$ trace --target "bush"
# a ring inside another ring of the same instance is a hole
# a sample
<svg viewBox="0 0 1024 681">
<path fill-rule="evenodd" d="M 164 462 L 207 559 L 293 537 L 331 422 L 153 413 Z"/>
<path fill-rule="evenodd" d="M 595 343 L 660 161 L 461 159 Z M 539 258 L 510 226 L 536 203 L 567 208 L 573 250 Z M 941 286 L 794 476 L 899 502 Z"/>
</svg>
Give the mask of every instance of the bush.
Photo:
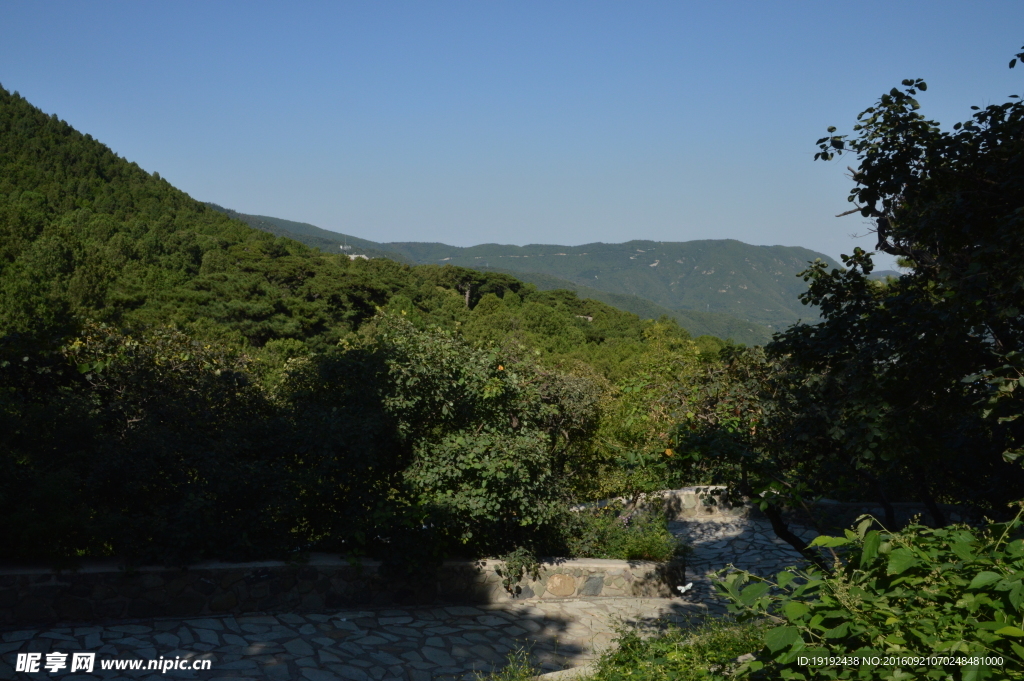
<svg viewBox="0 0 1024 681">
<path fill-rule="evenodd" d="M 666 520 L 662 514 L 644 510 L 635 510 L 624 514 L 621 503 L 598 509 L 588 509 L 580 511 L 569 527 L 566 539 L 571 557 L 634 560 L 666 561 L 684 554 L 686 547 L 668 529 Z"/>
<path fill-rule="evenodd" d="M 0 339 L 0 514 L 11 521 L 0 526 L 0 540 L 14 559 L 72 561 L 83 556 L 116 555 L 132 563 L 186 564 L 202 558 L 240 559 L 286 557 L 313 549 L 376 557 L 438 560 L 448 555 L 483 556 L 526 545 L 545 555 L 564 555 L 563 520 L 570 515 L 567 490 L 597 419 L 597 388 L 587 379 L 545 370 L 531 360 L 469 346 L 450 333 L 420 330 L 394 316 L 377 317 L 374 336 L 316 355 L 279 342 L 262 366 L 245 354 L 165 328 L 132 334 L 92 323 L 68 341 L 9 335 Z"/>
<path fill-rule="evenodd" d="M 587 681 L 618 681 L 626 679 L 633 681 L 688 681 L 702 679 L 724 679 L 738 665 L 737 658 L 755 651 L 760 647 L 764 626 L 757 624 L 740 624 L 727 620 L 708 619 L 690 628 L 670 628 L 665 632 L 647 638 L 635 630 L 622 633 L 616 646 L 601 658 L 596 673 Z"/>
<path fill-rule="evenodd" d="M 977 530 L 962 524 L 935 529 L 914 525 L 898 532 L 870 529 L 874 520 L 865 518 L 854 531 L 847 530 L 844 537 L 819 537 L 811 544 L 839 551 L 834 572 L 785 570 L 772 583 L 741 571 L 728 574 L 719 584 L 720 593 L 732 600 L 731 610 L 742 618 L 769 618 L 777 625 L 767 630 L 758 658 L 741 669 L 739 679 L 1024 679 L 1024 629 L 1022 625 L 1024 589 L 1024 527 L 1019 513 L 1014 520 Z M 809 666 L 799 658 L 869 658 L 865 664 Z M 914 661 L 922 658 L 941 658 L 940 663 Z"/>
</svg>

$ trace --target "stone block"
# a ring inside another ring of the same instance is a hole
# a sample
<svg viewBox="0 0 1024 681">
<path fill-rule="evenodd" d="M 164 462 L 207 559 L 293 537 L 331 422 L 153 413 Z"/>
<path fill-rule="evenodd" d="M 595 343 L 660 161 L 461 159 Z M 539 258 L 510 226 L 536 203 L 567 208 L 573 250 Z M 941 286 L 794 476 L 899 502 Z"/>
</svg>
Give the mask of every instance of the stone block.
<svg viewBox="0 0 1024 681">
<path fill-rule="evenodd" d="M 200 594 L 190 590 L 170 598 L 166 604 L 168 614 L 176 616 L 193 616 L 203 613 L 207 598 Z"/>
<path fill-rule="evenodd" d="M 166 592 L 169 596 L 175 596 L 183 592 L 188 585 L 188 583 L 183 577 L 178 577 L 169 581 L 168 581 L 165 588 Z"/>
<path fill-rule="evenodd" d="M 93 607 L 92 602 L 85 598 L 76 597 L 67 595 L 57 597 L 54 601 L 54 609 L 61 620 L 80 621 L 91 620 L 93 617 Z"/>
<path fill-rule="evenodd" d="M 127 600 L 118 598 L 116 599 L 105 600 L 94 604 L 94 613 L 97 618 L 115 618 L 120 619 L 126 617 L 126 613 L 128 604 Z"/>
<path fill-rule="evenodd" d="M 598 575 L 588 577 L 580 591 L 581 596 L 593 597 L 601 595 L 604 585 L 604 580 Z"/>
<path fill-rule="evenodd" d="M 568 597 L 573 595 L 576 590 L 576 583 L 572 576 L 560 573 L 557 573 L 550 576 L 546 584 L 546 593 L 556 597 Z"/>
<path fill-rule="evenodd" d="M 35 597 L 30 597 L 21 601 L 14 609 L 14 614 L 16 621 L 28 623 L 34 623 L 52 621 L 56 620 L 56 615 L 49 602 L 43 599 Z"/>
<path fill-rule="evenodd" d="M 146 589 L 154 589 L 162 586 L 166 583 L 162 575 L 158 573 L 147 573 L 142 576 L 140 583 L 141 586 Z"/>
<path fill-rule="evenodd" d="M 219 581 L 221 588 L 226 590 L 229 589 L 236 584 L 245 580 L 245 572 L 241 570 L 229 570 L 222 574 Z"/>
<path fill-rule="evenodd" d="M 166 609 L 161 605 L 150 602 L 140 598 L 131 600 L 128 606 L 127 613 L 130 618 L 149 618 L 162 616 L 166 614 Z"/>
<path fill-rule="evenodd" d="M 10 608 L 15 606 L 20 599 L 18 590 L 15 588 L 7 588 L 0 591 L 0 608 Z"/>
<path fill-rule="evenodd" d="M 217 591 L 217 585 L 210 579 L 206 577 L 201 577 L 192 584 L 192 588 L 196 591 L 206 596 L 210 596 Z"/>
<path fill-rule="evenodd" d="M 232 590 L 218 594 L 209 600 L 209 604 L 210 610 L 214 612 L 225 612 L 230 610 L 238 604 L 238 600 L 236 594 Z"/>
</svg>

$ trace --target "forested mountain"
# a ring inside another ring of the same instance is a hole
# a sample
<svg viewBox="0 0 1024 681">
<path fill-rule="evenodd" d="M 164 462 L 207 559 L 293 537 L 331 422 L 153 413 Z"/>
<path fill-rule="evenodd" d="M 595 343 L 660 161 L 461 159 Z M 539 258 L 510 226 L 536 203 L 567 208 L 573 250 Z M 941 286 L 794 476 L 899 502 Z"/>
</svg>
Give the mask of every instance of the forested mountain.
<svg viewBox="0 0 1024 681">
<path fill-rule="evenodd" d="M 501 340 L 478 316 L 495 314 L 501 308 L 502 327 L 543 352 L 578 351 L 588 343 L 600 344 L 610 337 L 639 342 L 645 327 L 639 318 L 597 302 L 543 292 L 506 274 L 435 265 L 410 267 L 385 258 L 351 260 L 345 253 L 329 254 L 253 228 L 187 196 L 159 177 L 112 153 L 108 148 L 53 116 L 48 116 L 17 95 L 0 90 L 0 333 L 53 331 L 60 334 L 86 320 L 137 326 L 170 325 L 198 336 L 258 348 L 274 342 L 296 341 L 314 350 L 330 347 L 384 308 L 399 310 L 420 324 L 459 330 L 471 341 Z M 490 294 L 495 299 L 478 312 L 476 307 Z M 269 225 L 294 229 L 298 223 L 276 222 Z"/>
<path fill-rule="evenodd" d="M 654 311 L 674 317 L 694 332 L 732 337 L 749 344 L 764 344 L 773 333 L 799 320 L 810 321 L 818 318 L 817 310 L 802 305 L 797 298 L 807 287 L 797 274 L 818 258 L 833 265 L 830 257 L 801 247 L 754 246 L 733 240 L 710 240 L 683 242 L 632 241 L 621 244 L 594 243 L 581 246 L 484 244 L 469 248 L 429 242 L 375 242 L 318 228 L 313 225 L 264 216 L 248 215 L 208 204 L 263 231 L 291 238 L 329 253 L 338 252 L 344 244 L 353 247 L 348 251 L 413 264 L 449 264 L 486 271 L 506 272 L 545 289 L 558 287 L 576 291 L 582 297 L 599 300 L 644 317 Z"/>
<path fill-rule="evenodd" d="M 540 290 L 566 290 L 575 292 L 579 298 L 595 300 L 636 315 L 643 319 L 656 319 L 666 316 L 674 319 L 693 336 L 709 335 L 721 338 L 728 338 L 747 345 L 764 345 L 771 340 L 772 330 L 760 324 L 745 321 L 735 316 L 723 313 L 693 310 L 673 310 L 641 297 L 629 294 L 613 293 L 582 285 L 550 275 L 531 272 L 520 272 L 499 268 L 477 267 L 482 272 L 499 272 L 513 276 L 520 280 L 534 285 Z"/>
<path fill-rule="evenodd" d="M 669 421 L 666 410 L 651 411 L 678 377 L 695 375 L 731 347 L 716 338 L 693 338 L 673 320 L 649 321 L 568 291 L 542 291 L 507 274 L 437 264 L 410 266 L 386 258 L 354 259 L 261 231 L 193 199 L 16 94 L 0 89 L 0 518 L 0 541 L 13 557 L 69 560 L 88 555 L 119 555 L 132 561 L 184 565 L 193 559 L 290 556 L 313 547 L 355 555 L 439 559 L 454 552 L 481 557 L 527 545 L 562 556 L 583 533 L 568 510 L 573 497 L 602 498 L 655 484 L 652 471 L 663 472 Z"/>
<path fill-rule="evenodd" d="M 352 236 L 323 229 L 307 223 L 303 223 L 267 216 L 245 214 L 207 202 L 207 206 L 245 223 L 254 228 L 281 237 L 289 238 L 311 247 L 330 253 L 344 253 L 353 257 L 362 255 L 368 258 L 378 258 L 383 257 L 407 264 L 418 264 L 385 245 Z"/>
<path fill-rule="evenodd" d="M 704 240 L 687 242 L 632 241 L 621 244 L 596 243 L 573 247 L 552 245 L 511 246 L 488 244 L 466 248 L 455 248 L 439 244 L 393 243 L 387 245 L 418 262 L 448 263 L 470 267 L 483 265 L 518 272 L 533 272 L 552 275 L 586 286 L 613 293 L 636 295 L 668 308 L 724 313 L 778 330 L 800 319 L 816 319 L 818 312 L 802 305 L 796 297 L 806 289 L 806 284 L 795 275 L 817 258 L 831 263 L 831 258 L 804 248 L 776 246 L 753 246 L 732 240 Z"/>
</svg>

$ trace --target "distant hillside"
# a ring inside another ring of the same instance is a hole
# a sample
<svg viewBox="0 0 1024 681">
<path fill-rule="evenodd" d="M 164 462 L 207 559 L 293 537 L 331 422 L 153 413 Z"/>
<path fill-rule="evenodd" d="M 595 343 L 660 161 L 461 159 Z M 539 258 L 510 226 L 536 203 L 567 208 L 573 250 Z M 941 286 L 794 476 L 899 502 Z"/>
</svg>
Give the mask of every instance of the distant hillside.
<svg viewBox="0 0 1024 681">
<path fill-rule="evenodd" d="M 535 245 L 520 246 L 489 244 L 463 248 L 434 243 L 389 243 L 385 245 L 420 263 L 452 264 L 467 267 L 493 267 L 517 273 L 529 272 L 550 275 L 605 292 L 638 296 L 670 309 L 677 310 L 723 313 L 779 331 L 800 319 L 817 319 L 817 311 L 801 304 L 797 297 L 806 289 L 806 283 L 796 275 L 817 258 L 832 263 L 829 256 L 803 248 L 780 246 L 755 246 L 732 240 L 709 240 L 682 242 L 637 241 L 619 244 L 592 243 L 581 246 Z"/>
<path fill-rule="evenodd" d="M 727 314 L 711 312 L 672 310 L 637 296 L 612 293 L 581 285 L 551 275 L 484 267 L 477 267 L 480 271 L 505 273 L 536 286 L 540 291 L 562 289 L 574 291 L 580 298 L 596 300 L 636 315 L 643 319 L 657 319 L 664 315 L 673 318 L 693 336 L 710 335 L 748 345 L 763 345 L 771 339 L 772 331 L 766 327 L 752 322 L 745 322 Z"/>
<path fill-rule="evenodd" d="M 496 251 L 496 256 L 462 256 L 457 259 L 463 266 L 480 271 L 502 272 L 534 284 L 541 290 L 567 289 L 577 292 L 582 298 L 598 300 L 646 319 L 656 319 L 663 315 L 674 318 L 694 336 L 711 335 L 750 345 L 760 345 L 769 341 L 773 330 L 765 325 L 712 309 L 672 309 L 634 294 L 610 291 L 600 286 L 598 281 L 581 283 L 553 274 L 515 268 L 515 264 L 504 250 L 521 247 L 488 245 L 468 248 L 454 247 L 439 243 L 379 243 L 319 228 L 314 225 L 265 216 L 244 214 L 212 203 L 206 203 L 212 208 L 259 230 L 294 240 L 329 253 L 363 254 L 370 258 L 386 258 L 409 264 L 452 264 L 452 256 L 434 257 L 441 254 L 486 249 Z M 490 259 L 502 260 L 504 267 L 488 267 Z M 546 246 L 542 248 L 560 251 L 568 247 Z M 343 251 L 339 246 L 351 247 Z"/>
<path fill-rule="evenodd" d="M 400 253 L 381 244 L 356 237 L 323 229 L 310 224 L 266 216 L 243 214 L 207 201 L 206 206 L 246 223 L 251 227 L 280 237 L 289 238 L 309 246 L 332 254 L 343 253 L 350 256 L 363 255 L 369 258 L 387 258 L 407 264 L 417 264 Z"/>
</svg>

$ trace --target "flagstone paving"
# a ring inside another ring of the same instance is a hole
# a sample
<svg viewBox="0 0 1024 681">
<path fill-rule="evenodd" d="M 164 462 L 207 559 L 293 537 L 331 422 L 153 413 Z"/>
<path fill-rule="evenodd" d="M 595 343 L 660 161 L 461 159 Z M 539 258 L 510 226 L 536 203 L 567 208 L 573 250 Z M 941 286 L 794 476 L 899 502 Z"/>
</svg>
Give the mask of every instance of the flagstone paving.
<svg viewBox="0 0 1024 681">
<path fill-rule="evenodd" d="M 766 575 L 800 561 L 799 554 L 775 538 L 766 520 L 757 519 L 675 521 L 670 528 L 694 547 L 687 578 L 694 585 L 679 599 L 608 598 L 544 599 L 485 605 L 351 610 L 322 614 L 262 614 L 236 617 L 142 620 L 0 632 L 0 678 L 33 679 L 66 677 L 70 679 L 167 678 L 336 681 L 431 681 L 435 679 L 475 679 L 481 674 L 501 668 L 510 652 L 526 648 L 543 672 L 588 664 L 613 642 L 618 626 L 653 627 L 725 611 L 712 594 L 709 572 L 729 564 Z M 103 661 L 160 659 L 210 659 L 210 670 L 126 671 L 100 669 Z M 45 671 L 46 654 L 96 652 L 94 672 Z M 40 672 L 15 672 L 17 653 L 41 653 Z M 814 534 L 800 529 L 808 540 Z"/>
</svg>

